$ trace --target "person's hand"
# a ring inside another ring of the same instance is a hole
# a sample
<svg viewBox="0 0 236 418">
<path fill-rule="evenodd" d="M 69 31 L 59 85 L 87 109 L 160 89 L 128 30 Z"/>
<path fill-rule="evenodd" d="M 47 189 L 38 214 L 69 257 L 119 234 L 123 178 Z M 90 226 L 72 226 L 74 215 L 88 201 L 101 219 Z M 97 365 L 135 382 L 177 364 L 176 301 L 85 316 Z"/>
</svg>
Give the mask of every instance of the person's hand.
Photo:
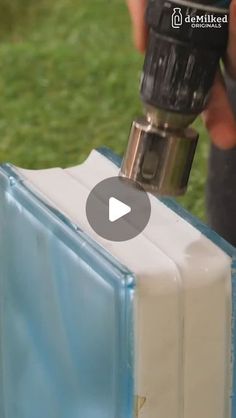
<svg viewBox="0 0 236 418">
<path fill-rule="evenodd" d="M 222 74 L 219 69 L 211 94 L 207 109 L 204 111 L 203 116 L 204 121 L 214 144 L 223 149 L 227 149 L 236 146 L 236 121 L 228 98 Z M 127 2 L 133 25 L 134 41 L 138 50 L 144 53 L 147 43 L 147 29 L 145 23 L 145 13 L 147 2 L 147 0 L 127 0 Z M 230 7 L 229 39 L 225 63 L 226 70 L 231 77 L 236 79 L 236 0 L 233 0 Z"/>
</svg>

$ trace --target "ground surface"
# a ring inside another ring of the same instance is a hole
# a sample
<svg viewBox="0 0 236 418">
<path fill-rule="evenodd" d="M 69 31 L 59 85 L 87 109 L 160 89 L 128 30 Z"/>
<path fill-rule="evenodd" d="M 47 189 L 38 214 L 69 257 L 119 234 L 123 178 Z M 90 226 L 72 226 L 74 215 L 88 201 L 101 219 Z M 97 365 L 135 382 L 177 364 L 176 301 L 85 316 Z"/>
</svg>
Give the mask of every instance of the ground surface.
<svg viewBox="0 0 236 418">
<path fill-rule="evenodd" d="M 91 149 L 105 144 L 121 155 L 124 151 L 131 121 L 141 110 L 138 95 L 139 76 L 143 58 L 134 49 L 131 41 L 129 18 L 123 0 L 11 0 L 0 0 L 0 162 L 8 161 L 25 168 L 43 168 L 57 166 L 68 166 L 83 161 Z M 204 218 L 204 193 L 208 147 L 207 135 L 200 122 L 196 123 L 202 134 L 187 196 L 180 201 L 197 216 Z"/>
</svg>

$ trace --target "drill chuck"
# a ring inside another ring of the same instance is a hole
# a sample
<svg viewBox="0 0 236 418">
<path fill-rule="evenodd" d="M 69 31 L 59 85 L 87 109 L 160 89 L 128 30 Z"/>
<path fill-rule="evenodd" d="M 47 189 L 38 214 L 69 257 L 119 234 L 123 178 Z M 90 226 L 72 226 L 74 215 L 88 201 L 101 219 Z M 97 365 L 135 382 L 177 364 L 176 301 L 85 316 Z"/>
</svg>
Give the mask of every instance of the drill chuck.
<svg viewBox="0 0 236 418">
<path fill-rule="evenodd" d="M 137 183 L 145 186 L 145 190 L 156 195 L 158 189 L 158 194 L 164 195 L 175 196 L 182 195 L 186 190 L 189 174 L 198 140 L 198 135 L 194 130 L 189 128 L 179 132 L 171 132 L 158 129 L 144 118 L 134 121 L 131 130 L 130 139 L 127 151 L 122 168 L 122 176 L 131 179 Z"/>
<path fill-rule="evenodd" d="M 143 188 L 148 190 L 157 195 L 176 195 L 183 194 L 186 189 L 197 142 L 198 134 L 188 127 L 206 107 L 220 61 L 226 50 L 228 34 L 228 5 L 226 1 L 220 4 L 205 1 L 201 4 L 183 0 L 149 0 L 146 15 L 146 19 L 149 30 L 149 37 L 141 81 L 140 92 L 146 114 L 146 121 L 135 121 L 132 127 L 127 151 L 124 158 L 120 174 L 141 184 Z"/>
</svg>

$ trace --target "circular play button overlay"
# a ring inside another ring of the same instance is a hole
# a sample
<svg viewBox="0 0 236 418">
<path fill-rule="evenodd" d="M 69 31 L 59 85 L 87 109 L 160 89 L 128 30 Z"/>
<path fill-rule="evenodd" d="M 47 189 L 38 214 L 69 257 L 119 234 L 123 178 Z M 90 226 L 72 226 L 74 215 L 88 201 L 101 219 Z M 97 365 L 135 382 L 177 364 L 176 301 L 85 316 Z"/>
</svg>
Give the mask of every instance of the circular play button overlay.
<svg viewBox="0 0 236 418">
<path fill-rule="evenodd" d="M 147 225 L 150 218 L 151 210 L 150 200 L 146 192 L 141 188 L 129 180 L 119 177 L 112 177 L 102 181 L 95 186 L 89 195 L 86 205 L 86 213 L 88 221 L 90 225 L 96 233 L 107 240 L 120 242 L 129 240 L 135 237 L 141 233 Z"/>
</svg>

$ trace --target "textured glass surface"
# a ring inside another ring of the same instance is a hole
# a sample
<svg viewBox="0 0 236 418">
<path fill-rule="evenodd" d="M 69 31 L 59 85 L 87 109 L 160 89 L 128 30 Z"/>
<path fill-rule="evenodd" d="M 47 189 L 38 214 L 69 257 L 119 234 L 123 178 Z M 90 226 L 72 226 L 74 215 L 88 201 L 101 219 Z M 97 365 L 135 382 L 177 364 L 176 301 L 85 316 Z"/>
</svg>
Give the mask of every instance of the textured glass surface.
<svg viewBox="0 0 236 418">
<path fill-rule="evenodd" d="M 79 230 L 45 205 L 26 189 L 8 165 L 0 168 L 0 351 L 0 418 L 131 418 L 133 414 L 133 305 L 134 279 L 129 272 Z"/>
</svg>

